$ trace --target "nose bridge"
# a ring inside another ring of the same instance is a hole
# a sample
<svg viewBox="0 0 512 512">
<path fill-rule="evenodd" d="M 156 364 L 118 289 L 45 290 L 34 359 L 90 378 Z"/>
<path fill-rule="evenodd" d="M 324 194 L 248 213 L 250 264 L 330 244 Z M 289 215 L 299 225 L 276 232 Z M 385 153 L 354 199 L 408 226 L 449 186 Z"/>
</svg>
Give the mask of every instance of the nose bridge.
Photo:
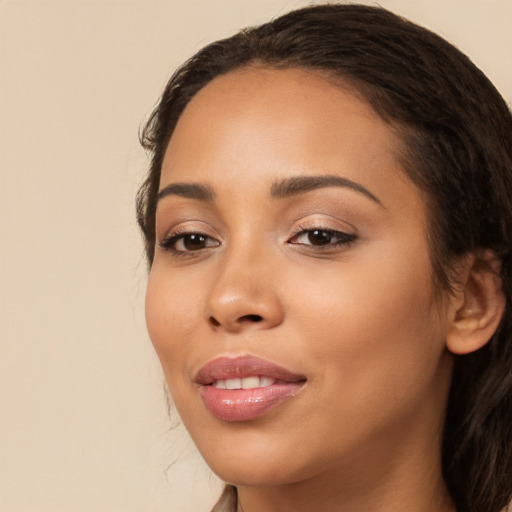
<svg viewBox="0 0 512 512">
<path fill-rule="evenodd" d="M 217 267 L 217 274 L 213 279 L 206 307 L 206 315 L 209 322 L 213 327 L 230 331 L 238 331 L 256 326 L 260 328 L 269 328 L 282 322 L 283 310 L 274 281 L 271 276 L 273 272 L 272 264 L 268 252 L 259 244 L 241 240 L 240 243 L 234 244 L 226 248 L 222 255 L 219 255 L 219 263 Z"/>
</svg>

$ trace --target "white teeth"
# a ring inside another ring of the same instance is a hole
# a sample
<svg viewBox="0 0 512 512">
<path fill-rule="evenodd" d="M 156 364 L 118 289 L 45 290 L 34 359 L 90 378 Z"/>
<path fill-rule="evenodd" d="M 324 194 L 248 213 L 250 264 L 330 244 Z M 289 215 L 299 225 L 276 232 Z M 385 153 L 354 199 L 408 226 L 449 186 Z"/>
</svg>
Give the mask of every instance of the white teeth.
<svg viewBox="0 0 512 512">
<path fill-rule="evenodd" d="M 238 378 L 235 378 L 231 379 L 225 379 L 226 389 L 234 390 L 232 389 L 240 389 L 242 386 L 241 381 L 242 380 Z"/>
<path fill-rule="evenodd" d="M 251 389 L 255 388 L 260 387 L 260 379 L 256 376 L 252 377 L 248 377 L 241 379 L 242 383 L 242 388 L 245 389 Z"/>
<path fill-rule="evenodd" d="M 271 385 L 274 384 L 275 380 L 275 379 L 268 377 L 261 377 L 260 380 L 260 387 L 266 387 Z"/>
<path fill-rule="evenodd" d="M 236 390 L 241 389 L 252 389 L 262 387 L 266 387 L 270 386 L 275 383 L 275 379 L 268 377 L 249 376 L 251 377 L 240 378 L 236 378 L 221 380 L 217 380 L 212 383 L 213 386 L 220 389 Z"/>
</svg>

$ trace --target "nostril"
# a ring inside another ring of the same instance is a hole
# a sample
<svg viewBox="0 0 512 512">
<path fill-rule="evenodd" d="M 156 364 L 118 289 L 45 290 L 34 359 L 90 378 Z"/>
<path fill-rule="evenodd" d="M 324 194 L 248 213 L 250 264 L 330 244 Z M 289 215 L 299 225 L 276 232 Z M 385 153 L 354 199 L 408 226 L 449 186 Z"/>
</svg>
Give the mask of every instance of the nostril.
<svg viewBox="0 0 512 512">
<path fill-rule="evenodd" d="M 236 321 L 236 324 L 247 322 L 256 323 L 263 321 L 263 317 L 259 315 L 255 314 L 247 314 L 249 315 L 244 315 L 239 317 Z M 222 325 L 215 317 L 211 316 L 208 318 L 208 322 L 213 326 L 218 327 Z"/>
<path fill-rule="evenodd" d="M 212 316 L 210 316 L 209 319 L 209 321 L 212 325 L 217 327 L 220 326 L 220 322 L 219 322 Z"/>
<path fill-rule="evenodd" d="M 260 315 L 252 314 L 248 314 L 250 315 L 245 315 L 240 318 L 239 321 L 248 320 L 252 322 L 259 322 L 263 320 L 263 319 Z"/>
</svg>

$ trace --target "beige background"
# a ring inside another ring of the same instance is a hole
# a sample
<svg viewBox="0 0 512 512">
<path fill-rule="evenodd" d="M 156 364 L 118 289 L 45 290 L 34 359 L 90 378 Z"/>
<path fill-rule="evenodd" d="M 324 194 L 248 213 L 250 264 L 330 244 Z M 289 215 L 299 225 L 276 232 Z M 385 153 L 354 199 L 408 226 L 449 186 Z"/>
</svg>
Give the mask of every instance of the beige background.
<svg viewBox="0 0 512 512">
<path fill-rule="evenodd" d="M 166 416 L 161 372 L 145 332 L 143 309 L 145 272 L 139 236 L 135 227 L 133 198 L 147 163 L 137 143 L 138 126 L 149 112 L 172 69 L 207 42 L 307 2 L 284 0 L 176 0 L 158 1 L 21 0 L 0 2 L 0 312 L 0 512 L 206 512 L 219 488 L 180 428 L 170 431 L 171 422 Z M 512 0 L 381 0 L 381 4 L 429 26 L 455 42 L 481 66 L 507 98 L 512 101 Z"/>
</svg>

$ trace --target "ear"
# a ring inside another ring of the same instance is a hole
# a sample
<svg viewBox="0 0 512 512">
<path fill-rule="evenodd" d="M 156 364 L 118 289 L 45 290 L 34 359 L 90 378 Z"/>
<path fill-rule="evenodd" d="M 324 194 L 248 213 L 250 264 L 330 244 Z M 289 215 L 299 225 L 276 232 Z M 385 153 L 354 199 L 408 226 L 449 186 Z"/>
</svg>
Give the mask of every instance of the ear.
<svg viewBox="0 0 512 512">
<path fill-rule="evenodd" d="M 502 282 L 499 276 L 501 263 L 492 251 L 484 250 L 464 260 L 463 269 L 460 275 L 462 279 L 461 286 L 456 293 L 457 297 L 453 303 L 455 308 L 453 320 L 447 336 L 447 347 L 453 354 L 465 354 L 473 352 L 485 345 L 491 338 L 497 329 L 505 310 L 505 296 L 502 289 Z"/>
</svg>

